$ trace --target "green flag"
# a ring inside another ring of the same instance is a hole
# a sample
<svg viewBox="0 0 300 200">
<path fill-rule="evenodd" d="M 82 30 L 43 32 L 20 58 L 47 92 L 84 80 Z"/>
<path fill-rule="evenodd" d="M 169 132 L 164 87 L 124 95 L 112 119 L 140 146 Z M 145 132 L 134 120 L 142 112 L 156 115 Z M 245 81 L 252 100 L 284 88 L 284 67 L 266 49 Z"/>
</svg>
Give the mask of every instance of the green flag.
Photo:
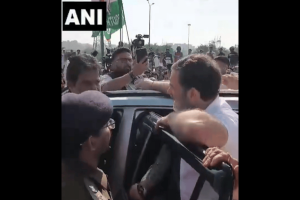
<svg viewBox="0 0 300 200">
<path fill-rule="evenodd" d="M 125 19 L 124 14 L 122 0 L 103 0 L 107 2 L 107 17 L 106 22 L 107 20 L 107 29 L 104 33 L 105 38 L 108 40 L 112 39 L 111 38 L 111 35 L 117 31 L 118 30 L 122 28 L 125 23 Z M 95 37 L 99 35 L 101 33 L 98 31 L 93 31 L 92 37 Z"/>
</svg>

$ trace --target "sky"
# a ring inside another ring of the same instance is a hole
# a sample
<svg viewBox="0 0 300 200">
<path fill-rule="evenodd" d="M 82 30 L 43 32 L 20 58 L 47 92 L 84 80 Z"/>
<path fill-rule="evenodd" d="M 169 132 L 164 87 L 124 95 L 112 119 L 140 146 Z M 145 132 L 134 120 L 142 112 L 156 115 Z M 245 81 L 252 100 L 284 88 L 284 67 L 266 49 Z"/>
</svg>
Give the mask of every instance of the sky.
<svg viewBox="0 0 300 200">
<path fill-rule="evenodd" d="M 189 43 L 195 46 L 202 44 L 208 44 L 209 41 L 221 36 L 221 45 L 227 48 L 236 44 L 238 44 L 238 0 L 149 0 L 151 4 L 154 3 L 151 8 L 151 43 L 163 44 L 168 43 L 188 43 L 188 24 L 191 24 L 189 38 Z M 149 6 L 147 0 L 123 0 L 124 11 L 130 40 L 133 40 L 137 34 L 149 34 Z M 62 40 L 76 40 L 81 43 L 86 43 L 93 44 L 92 31 L 62 31 Z M 120 32 L 118 31 L 112 35 L 112 43 L 117 44 L 120 39 Z M 123 42 L 128 43 L 127 35 L 124 27 L 123 38 Z M 62 0 L 65 1 L 91 1 L 89 0 Z M 148 43 L 148 39 L 145 39 L 145 43 Z"/>
</svg>

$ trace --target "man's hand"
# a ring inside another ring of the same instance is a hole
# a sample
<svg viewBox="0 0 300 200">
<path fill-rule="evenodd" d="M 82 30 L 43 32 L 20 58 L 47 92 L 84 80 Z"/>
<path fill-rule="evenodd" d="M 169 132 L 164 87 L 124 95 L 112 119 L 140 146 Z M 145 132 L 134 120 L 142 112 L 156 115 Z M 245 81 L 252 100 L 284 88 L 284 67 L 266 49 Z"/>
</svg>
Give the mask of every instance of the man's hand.
<svg viewBox="0 0 300 200">
<path fill-rule="evenodd" d="M 205 158 L 203 160 L 203 166 L 206 167 L 216 167 L 220 165 L 224 162 L 227 163 L 232 166 L 234 172 L 235 182 L 234 186 L 234 190 L 237 190 L 238 184 L 238 176 L 239 168 L 238 161 L 232 158 L 229 153 L 227 153 L 220 149 L 216 147 L 212 147 L 214 148 L 209 148 L 207 149 L 205 154 L 206 154 Z"/>
<path fill-rule="evenodd" d="M 205 158 L 203 160 L 203 166 L 208 167 L 215 167 L 221 164 L 224 162 L 228 163 L 228 162 L 230 159 L 230 155 L 222 150 L 216 147 L 212 147 L 214 148 L 209 148 L 207 149 L 205 154 L 206 154 Z"/>
<path fill-rule="evenodd" d="M 142 59 L 141 60 L 138 64 L 136 60 L 134 60 L 134 61 L 132 69 L 133 75 L 136 76 L 140 75 L 145 71 L 148 69 L 148 63 L 149 65 L 148 58 L 147 56 Z"/>
<path fill-rule="evenodd" d="M 166 116 L 161 118 L 157 123 L 156 126 L 157 131 L 159 128 L 160 127 L 168 129 L 169 127 L 173 132 L 172 127 L 174 128 L 171 123 L 171 126 L 170 123 L 171 119 L 173 119 L 176 114 L 174 113 L 176 112 L 174 112 L 170 113 L 170 114 Z"/>
<path fill-rule="evenodd" d="M 153 81 L 148 78 L 140 77 L 139 77 L 135 80 L 134 84 L 137 89 L 147 90 L 151 90 L 152 89 L 151 87 L 153 83 Z"/>
<path fill-rule="evenodd" d="M 134 200 L 144 200 L 140 194 L 138 193 L 137 186 L 139 184 L 135 184 L 131 186 L 129 193 L 130 198 Z"/>
<path fill-rule="evenodd" d="M 229 89 L 238 90 L 239 88 L 238 81 L 238 77 L 230 74 L 226 74 L 222 76 L 222 84 L 223 84 L 229 88 Z"/>
</svg>

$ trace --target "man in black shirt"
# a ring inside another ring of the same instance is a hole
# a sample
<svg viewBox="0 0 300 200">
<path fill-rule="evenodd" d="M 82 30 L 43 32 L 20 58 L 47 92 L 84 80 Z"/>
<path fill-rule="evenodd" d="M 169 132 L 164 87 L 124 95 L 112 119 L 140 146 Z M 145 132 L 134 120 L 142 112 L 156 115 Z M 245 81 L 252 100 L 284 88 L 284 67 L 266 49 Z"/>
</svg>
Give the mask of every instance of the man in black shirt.
<svg viewBox="0 0 300 200">
<path fill-rule="evenodd" d="M 225 56 L 225 54 L 223 52 L 223 48 L 221 48 L 223 47 L 219 48 L 219 52 L 218 56 Z"/>
<path fill-rule="evenodd" d="M 239 59 L 238 54 L 235 50 L 234 52 L 234 47 L 232 47 L 234 46 L 230 47 L 230 53 L 228 54 L 228 58 L 230 63 L 230 67 L 234 67 L 238 65 L 238 61 Z"/>
<path fill-rule="evenodd" d="M 146 56 L 138 63 L 132 59 L 131 51 L 128 48 L 122 47 L 114 51 L 112 55 L 111 62 L 111 69 L 110 67 L 111 72 L 107 74 L 100 77 L 101 83 L 101 90 L 102 92 L 109 91 L 122 90 L 126 90 L 126 85 L 130 84 L 136 77 L 137 76 L 141 75 L 142 73 L 148 69 L 148 57 Z"/>
</svg>

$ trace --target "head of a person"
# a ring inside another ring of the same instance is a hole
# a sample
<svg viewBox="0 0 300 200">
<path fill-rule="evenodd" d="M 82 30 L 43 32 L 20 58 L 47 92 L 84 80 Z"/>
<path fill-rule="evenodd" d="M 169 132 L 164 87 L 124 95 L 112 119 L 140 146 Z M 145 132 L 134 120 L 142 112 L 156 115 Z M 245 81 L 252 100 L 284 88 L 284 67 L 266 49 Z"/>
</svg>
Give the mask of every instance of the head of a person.
<svg viewBox="0 0 300 200">
<path fill-rule="evenodd" d="M 204 52 L 201 48 L 200 51 L 200 53 L 203 53 Z"/>
<path fill-rule="evenodd" d="M 154 52 L 150 52 L 149 54 L 148 52 L 148 58 L 151 59 L 154 57 Z"/>
<path fill-rule="evenodd" d="M 98 51 L 94 50 L 95 51 L 91 52 L 91 55 L 95 57 L 98 55 Z"/>
<path fill-rule="evenodd" d="M 206 55 L 198 54 L 194 54 L 181 59 L 173 64 L 170 79 L 170 85 L 168 91 L 170 95 L 174 100 L 173 110 L 178 111 L 195 108 L 206 109 L 209 104 L 218 96 L 221 82 L 221 75 L 220 70 L 216 62 Z"/>
<path fill-rule="evenodd" d="M 166 49 L 166 54 L 169 54 L 170 50 L 168 49 Z"/>
<path fill-rule="evenodd" d="M 220 48 L 219 51 L 222 52 L 223 50 L 223 48 Z"/>
<path fill-rule="evenodd" d="M 79 94 L 85 91 L 90 90 L 100 90 L 100 86 L 99 85 L 100 81 L 99 74 L 101 67 L 99 63 L 97 62 L 96 58 L 88 54 L 81 54 L 70 57 L 69 60 L 70 62 L 67 69 L 66 77 L 69 90 L 73 93 Z"/>
<path fill-rule="evenodd" d="M 226 74 L 227 69 L 228 71 L 229 65 L 229 61 L 227 57 L 223 56 L 219 56 L 213 59 L 217 62 L 217 63 L 221 71 L 222 76 L 223 75 Z"/>
<path fill-rule="evenodd" d="M 188 53 L 191 54 L 192 53 L 192 49 L 189 49 Z"/>
<path fill-rule="evenodd" d="M 213 50 L 213 46 L 210 45 L 209 48 L 210 52 L 211 51 Z"/>
<path fill-rule="evenodd" d="M 80 94 L 68 93 L 62 96 L 62 160 L 77 160 L 89 163 L 98 163 L 100 155 L 109 149 L 109 144 L 111 136 L 111 129 L 115 127 L 114 121 L 110 118 L 113 111 L 113 107 L 108 97 L 99 91 L 86 91 Z"/>
<path fill-rule="evenodd" d="M 117 49 L 112 53 L 112 55 L 111 70 L 118 73 L 125 74 L 131 71 L 131 68 L 133 63 L 133 59 L 131 53 L 131 52 L 128 48 L 122 47 Z"/>
<path fill-rule="evenodd" d="M 78 54 L 80 54 L 80 50 L 78 48 L 77 53 Z"/>
<path fill-rule="evenodd" d="M 229 50 L 232 52 L 233 50 L 234 52 L 234 47 L 232 45 Z"/>
<path fill-rule="evenodd" d="M 71 53 L 73 53 L 73 50 L 70 50 Z"/>
<path fill-rule="evenodd" d="M 65 54 L 65 49 L 64 50 L 63 48 L 62 53 Z"/>
<path fill-rule="evenodd" d="M 176 49 L 178 53 L 179 52 L 181 51 L 181 47 L 179 46 L 178 45 Z"/>
</svg>

